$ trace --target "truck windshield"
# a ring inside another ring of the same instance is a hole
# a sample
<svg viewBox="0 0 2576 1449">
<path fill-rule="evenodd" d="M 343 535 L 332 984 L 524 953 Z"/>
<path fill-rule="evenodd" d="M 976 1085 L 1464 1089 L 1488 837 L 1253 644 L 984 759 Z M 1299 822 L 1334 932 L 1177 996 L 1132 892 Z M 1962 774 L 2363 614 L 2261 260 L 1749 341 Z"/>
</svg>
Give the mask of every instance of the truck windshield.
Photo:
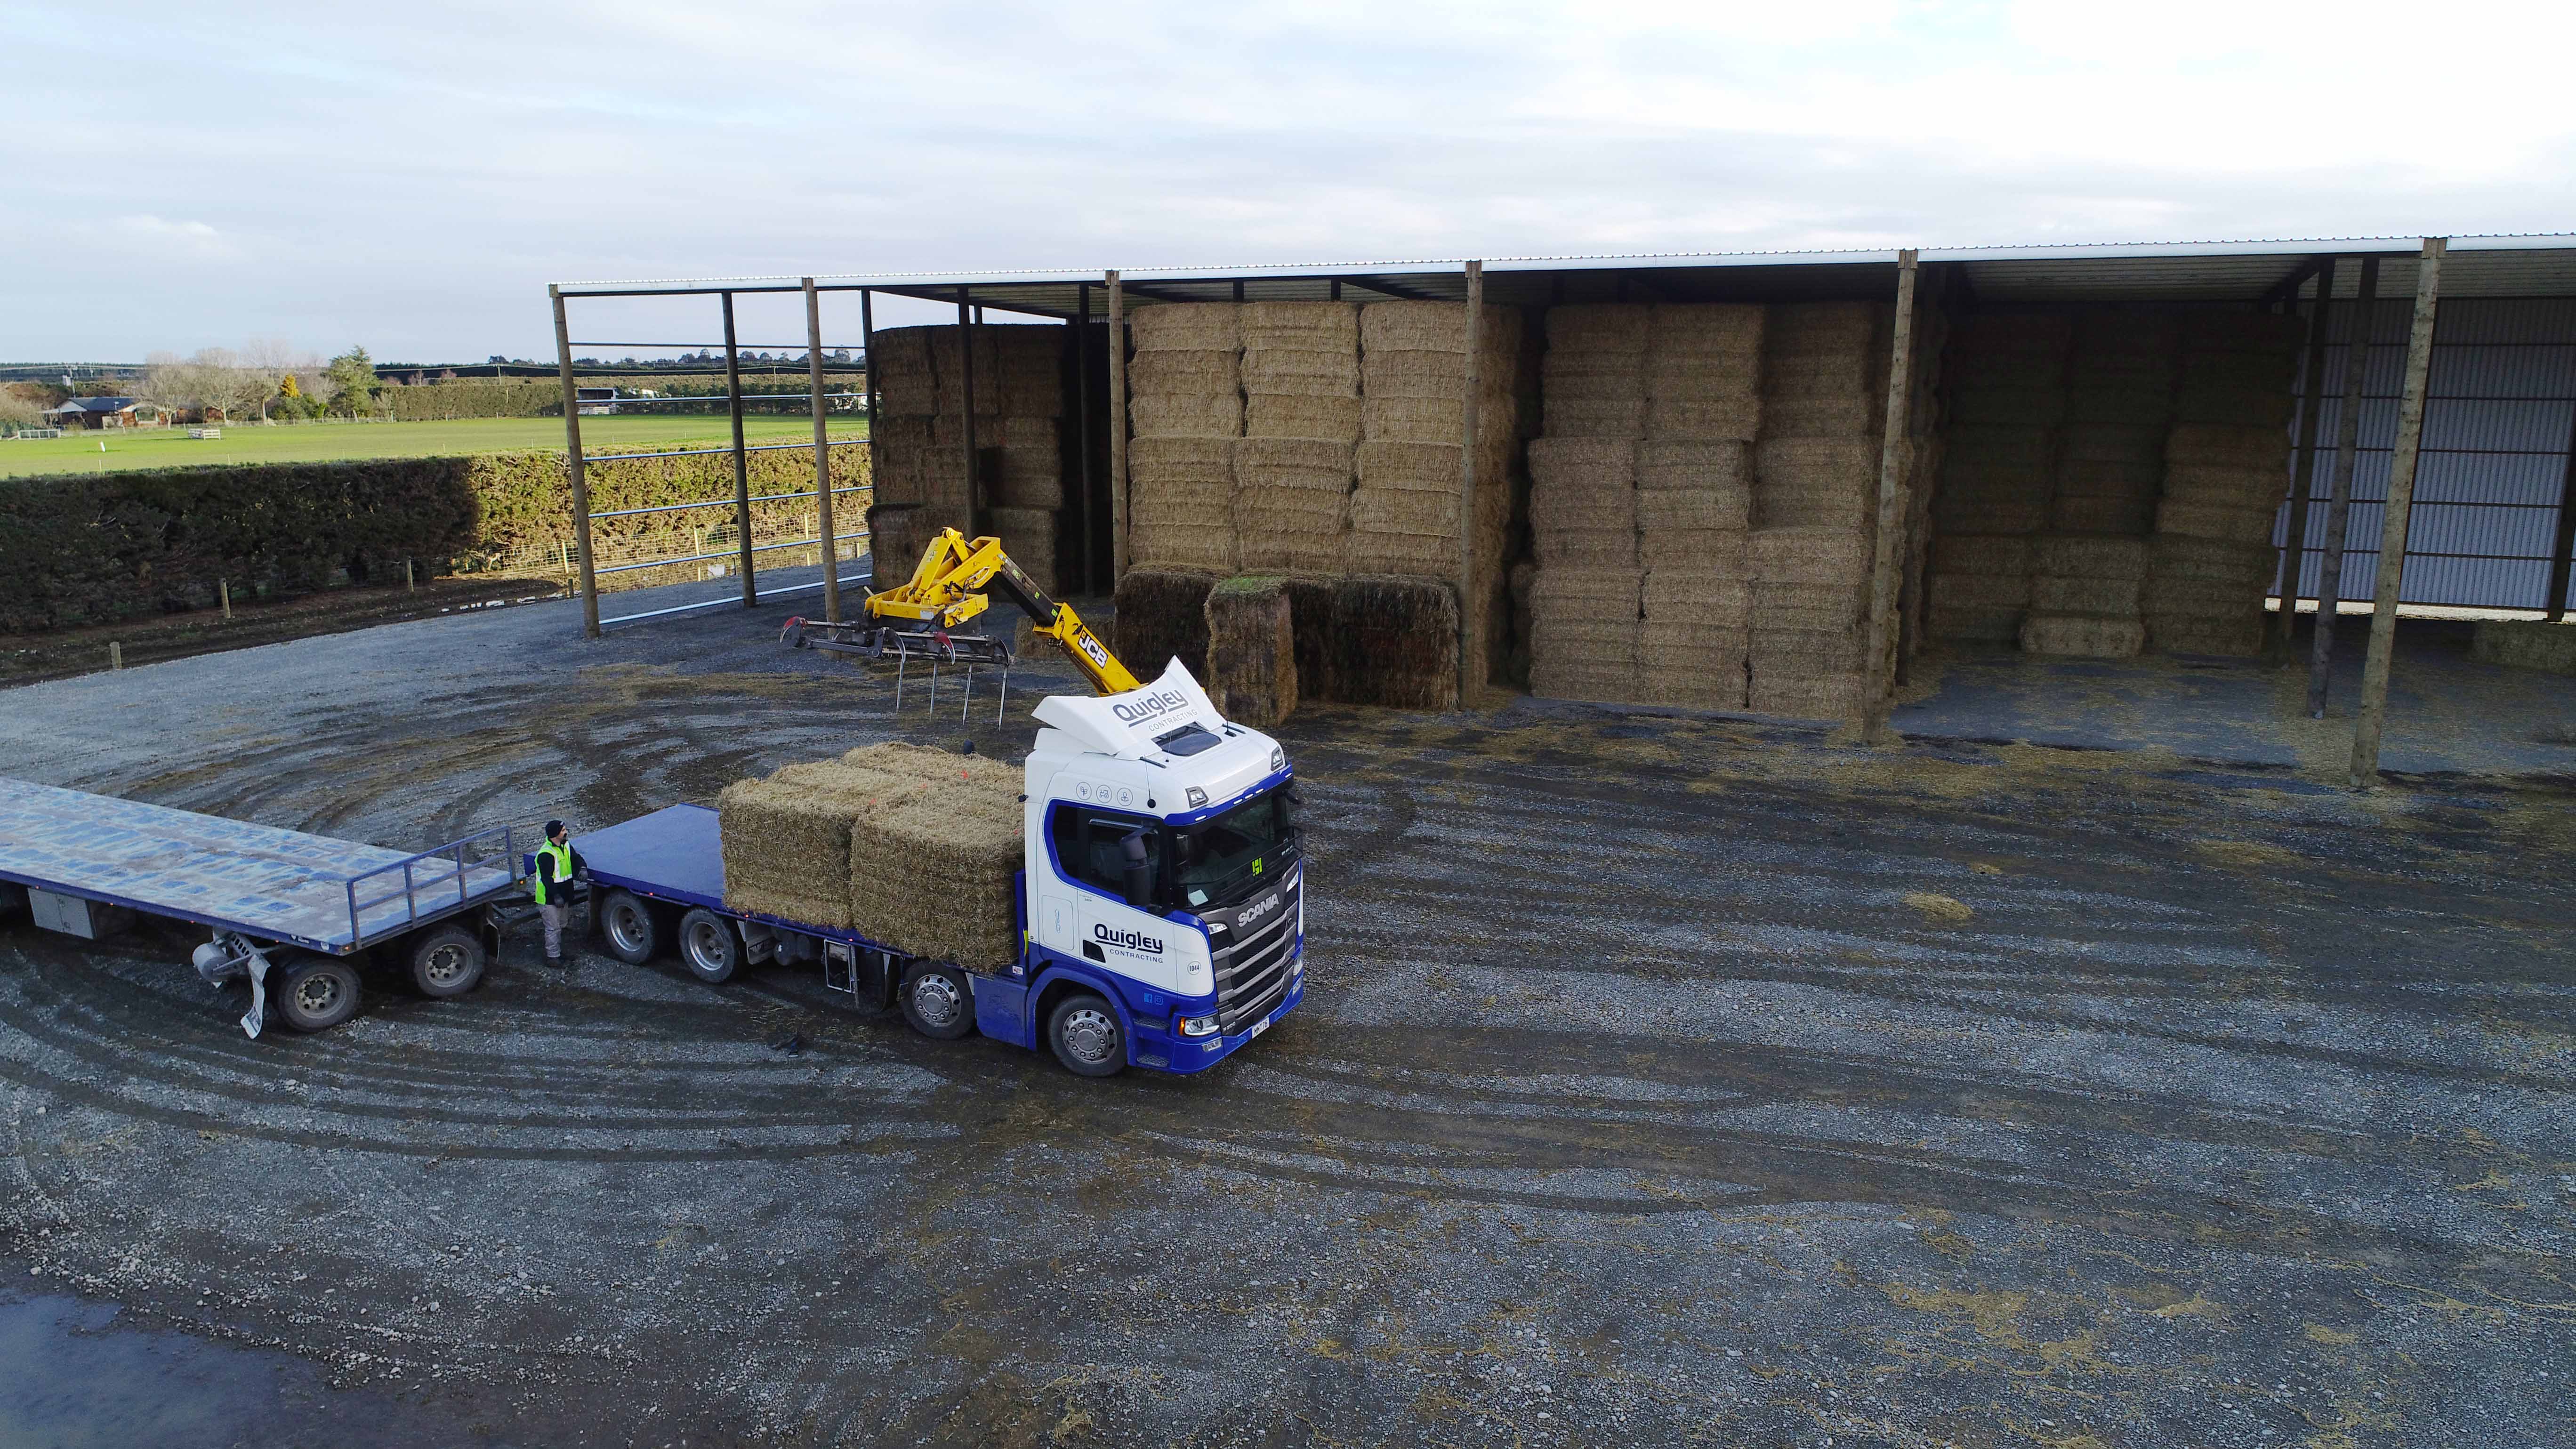
<svg viewBox="0 0 2576 1449">
<path fill-rule="evenodd" d="M 1174 830 L 1174 888 L 1183 906 L 1193 908 L 1219 903 L 1257 884 L 1264 884 L 1298 856 L 1298 836 L 1292 800 L 1284 785 L 1199 824 Z"/>
</svg>

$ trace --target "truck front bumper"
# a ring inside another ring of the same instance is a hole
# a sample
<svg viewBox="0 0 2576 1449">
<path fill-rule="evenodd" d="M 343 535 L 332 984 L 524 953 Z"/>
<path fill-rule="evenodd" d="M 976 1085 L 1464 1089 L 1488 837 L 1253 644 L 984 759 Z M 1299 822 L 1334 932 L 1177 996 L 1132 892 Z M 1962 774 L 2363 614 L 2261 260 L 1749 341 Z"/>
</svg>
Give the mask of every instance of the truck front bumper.
<svg viewBox="0 0 2576 1449">
<path fill-rule="evenodd" d="M 1295 978 L 1278 1005 L 1252 1025 L 1233 1035 L 1196 1039 L 1169 1037 L 1157 1043 L 1139 1042 L 1138 1065 L 1175 1074 L 1189 1074 L 1207 1069 L 1256 1039 L 1300 1004 L 1306 983 L 1302 973 Z M 1149 1057 L 1168 1053 L 1168 1064 L 1153 1061 Z"/>
</svg>

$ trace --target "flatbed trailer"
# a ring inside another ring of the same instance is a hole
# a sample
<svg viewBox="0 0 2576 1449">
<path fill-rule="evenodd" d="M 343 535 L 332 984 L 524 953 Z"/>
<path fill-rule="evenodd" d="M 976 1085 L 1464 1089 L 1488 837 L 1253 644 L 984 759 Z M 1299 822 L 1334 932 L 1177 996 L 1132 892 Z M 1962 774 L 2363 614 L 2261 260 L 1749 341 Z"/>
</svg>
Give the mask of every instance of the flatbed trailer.
<svg viewBox="0 0 2576 1449">
<path fill-rule="evenodd" d="M 859 932 L 727 908 L 718 812 L 702 805 L 680 803 L 574 839 L 599 902 L 593 918 L 612 955 L 640 965 L 670 950 L 699 980 L 720 984 L 748 963 L 818 964 L 825 989 L 879 1010 L 899 1006 L 911 1027 L 939 1040 L 979 1034 L 1037 1051 L 1048 1026 L 1039 1007 L 1070 989 L 1094 994 L 1116 1014 L 1125 1048 L 1118 1064 L 1181 1072 L 1202 1070 L 1258 1037 L 1303 1000 L 1302 965 L 1276 967 L 1277 984 L 1255 1010 L 1221 1034 L 1185 1041 L 1173 1027 L 1181 1003 L 1083 959 L 1045 950 L 1029 940 L 1025 870 L 1013 882 L 1021 956 L 1004 966 L 972 970 L 911 955 Z"/>
<path fill-rule="evenodd" d="M 497 947 L 504 906 L 520 894 L 519 840 L 513 827 L 494 827 L 418 854 L 0 777 L 0 914 L 24 906 L 41 927 L 90 940 L 113 934 L 141 914 L 208 927 L 213 938 L 195 951 L 191 964 L 210 982 L 248 979 L 252 1000 L 241 1026 L 256 1038 L 266 1022 L 271 970 L 284 973 L 275 997 L 279 1019 L 300 1032 L 337 1026 L 356 1012 L 363 994 L 355 963 L 382 948 L 395 948 L 415 987 L 434 999 L 458 996 L 476 986 Z"/>
</svg>

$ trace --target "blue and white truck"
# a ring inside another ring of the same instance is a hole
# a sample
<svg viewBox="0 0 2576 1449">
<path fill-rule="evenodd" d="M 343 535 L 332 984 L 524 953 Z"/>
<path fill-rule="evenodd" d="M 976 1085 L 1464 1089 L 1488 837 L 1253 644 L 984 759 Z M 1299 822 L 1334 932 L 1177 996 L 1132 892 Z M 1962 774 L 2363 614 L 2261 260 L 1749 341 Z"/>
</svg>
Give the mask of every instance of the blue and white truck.
<svg viewBox="0 0 2576 1449">
<path fill-rule="evenodd" d="M 866 934 L 727 908 L 717 811 L 683 803 L 574 838 L 597 893 L 597 923 L 612 954 L 639 965 L 670 949 L 698 979 L 721 983 L 747 963 L 818 964 L 826 987 L 859 1002 L 898 1007 L 913 1029 L 946 1040 L 977 1032 L 1027 1048 L 1047 1047 L 1074 1073 L 1105 1077 L 1132 1065 L 1180 1074 L 1202 1070 L 1254 1040 L 1299 1004 L 1304 991 L 1304 870 L 1291 772 L 1282 747 L 1267 734 L 1226 720 L 1177 659 L 1160 678 L 1131 691 L 1094 697 L 1048 696 L 1033 711 L 1041 728 L 1024 765 L 1023 860 L 1016 882 L 1020 953 L 1006 965 L 982 970 L 907 955 Z"/>
</svg>

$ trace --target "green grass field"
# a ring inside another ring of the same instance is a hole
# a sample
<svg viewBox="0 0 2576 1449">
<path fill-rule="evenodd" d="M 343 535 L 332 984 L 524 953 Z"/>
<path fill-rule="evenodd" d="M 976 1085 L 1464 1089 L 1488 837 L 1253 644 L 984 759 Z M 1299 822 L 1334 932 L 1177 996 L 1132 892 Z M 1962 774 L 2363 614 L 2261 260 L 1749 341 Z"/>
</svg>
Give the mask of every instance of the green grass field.
<svg viewBox="0 0 2576 1449">
<path fill-rule="evenodd" d="M 565 431 L 561 418 L 529 418 L 381 423 L 324 422 L 286 426 L 226 426 L 220 440 L 190 440 L 185 428 L 84 432 L 50 440 L 0 439 L 0 478 L 76 472 L 101 472 L 215 464 L 450 455 L 565 448 Z M 721 415 L 686 417 L 594 416 L 581 421 L 586 453 L 695 444 L 715 446 L 730 442 L 730 422 Z M 812 424 L 809 418 L 771 415 L 745 418 L 746 440 L 752 444 L 809 441 Z M 832 424 L 833 439 L 865 437 L 865 425 L 854 419 Z"/>
</svg>

